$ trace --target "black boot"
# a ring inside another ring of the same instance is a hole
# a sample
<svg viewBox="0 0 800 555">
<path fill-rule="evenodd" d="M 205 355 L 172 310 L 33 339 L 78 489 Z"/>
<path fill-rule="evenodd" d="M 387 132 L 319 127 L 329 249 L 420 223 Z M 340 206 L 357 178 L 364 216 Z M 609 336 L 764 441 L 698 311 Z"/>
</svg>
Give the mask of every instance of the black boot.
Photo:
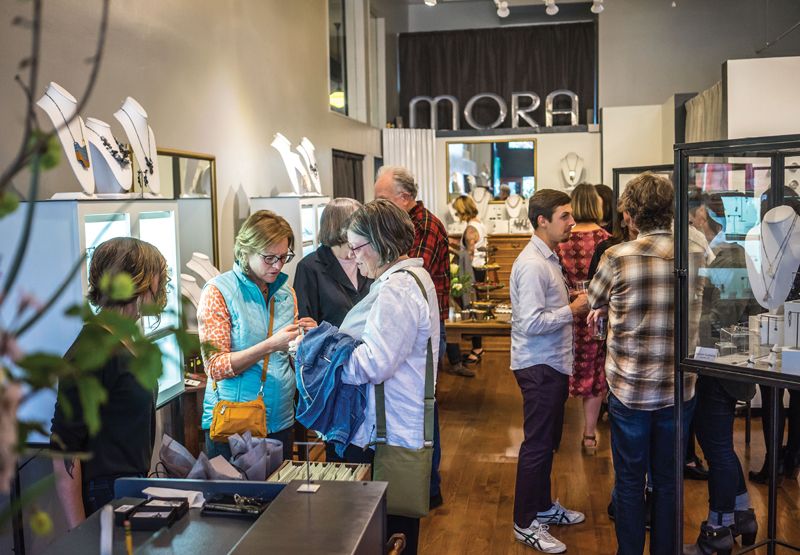
<svg viewBox="0 0 800 555">
<path fill-rule="evenodd" d="M 684 555 L 709 555 L 713 554 L 722 555 L 730 555 L 734 546 L 734 540 L 730 527 L 713 528 L 704 521 L 701 525 L 700 533 L 696 544 L 690 545 L 684 545 L 683 552 Z"/>
<path fill-rule="evenodd" d="M 734 538 L 741 535 L 741 542 L 743 546 L 752 546 L 755 542 L 758 529 L 758 524 L 754 513 L 754 509 L 751 508 L 746 510 L 734 512 L 735 523 L 730 527 Z"/>
</svg>

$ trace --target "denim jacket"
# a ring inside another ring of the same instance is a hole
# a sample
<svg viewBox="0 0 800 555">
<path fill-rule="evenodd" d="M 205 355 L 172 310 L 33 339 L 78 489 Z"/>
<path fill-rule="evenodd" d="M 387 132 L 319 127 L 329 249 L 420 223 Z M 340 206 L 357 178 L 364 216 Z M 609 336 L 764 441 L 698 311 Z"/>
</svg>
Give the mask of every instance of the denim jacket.
<svg viewBox="0 0 800 555">
<path fill-rule="evenodd" d="M 298 395 L 298 405 L 296 411 L 296 419 L 307 428 L 320 432 L 328 442 L 333 443 L 338 456 L 343 457 L 344 451 L 355 433 L 364 420 L 366 408 L 366 385 L 355 386 L 342 383 L 341 374 L 354 349 L 360 342 L 345 334 L 339 332 L 338 328 L 327 322 L 322 322 L 319 326 L 309 331 L 300 344 L 297 353 L 297 370 L 296 375 Z"/>
</svg>

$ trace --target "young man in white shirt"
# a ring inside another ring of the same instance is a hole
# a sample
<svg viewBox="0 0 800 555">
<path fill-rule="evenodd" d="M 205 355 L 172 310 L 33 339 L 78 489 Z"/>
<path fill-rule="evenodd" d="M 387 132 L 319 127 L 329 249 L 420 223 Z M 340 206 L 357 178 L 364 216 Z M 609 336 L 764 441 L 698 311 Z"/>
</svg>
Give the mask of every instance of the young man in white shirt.
<svg viewBox="0 0 800 555">
<path fill-rule="evenodd" d="M 511 337 L 511 367 L 522 392 L 524 417 L 524 440 L 520 448 L 515 491 L 514 534 L 518 541 L 545 553 L 562 553 L 567 547 L 547 531 L 549 525 L 568 525 L 582 522 L 586 519 L 581 512 L 568 510 L 552 500 L 550 478 L 554 451 L 560 442 L 565 404 L 568 394 L 568 379 L 573 367 L 573 318 L 588 313 L 588 305 L 585 293 L 579 295 L 570 303 L 570 293 L 558 258 L 554 250 L 559 243 L 568 239 L 575 223 L 568 194 L 559 191 L 545 189 L 536 192 L 529 202 L 529 218 L 535 230 L 531 240 L 513 264 L 510 282 L 510 291 L 513 310 Z"/>
</svg>

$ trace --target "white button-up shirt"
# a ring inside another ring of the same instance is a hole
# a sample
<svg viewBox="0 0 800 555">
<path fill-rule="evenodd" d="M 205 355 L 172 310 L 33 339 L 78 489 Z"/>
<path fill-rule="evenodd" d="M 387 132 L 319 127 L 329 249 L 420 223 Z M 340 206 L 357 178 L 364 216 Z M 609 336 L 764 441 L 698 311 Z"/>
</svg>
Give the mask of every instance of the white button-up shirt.
<svg viewBox="0 0 800 555">
<path fill-rule="evenodd" d="M 558 257 L 538 236 L 534 235 L 514 262 L 510 278 L 510 292 L 512 308 L 511 347 L 511 369 L 518 370 L 539 364 L 545 364 L 564 374 L 571 375 L 573 370 L 573 316 L 569 306 L 569 292 Z"/>
<path fill-rule="evenodd" d="M 387 435 L 387 444 L 416 449 L 423 448 L 424 432 L 424 391 L 428 337 L 432 342 L 435 381 L 439 349 L 440 322 L 436 289 L 430 276 L 422 267 L 422 258 L 400 261 L 390 268 L 373 283 L 367 296 L 352 309 L 343 322 L 340 330 L 363 342 L 353 353 L 345 367 L 342 376 L 343 382 L 351 384 L 368 384 L 367 416 L 352 440 L 353 444 L 362 447 L 374 441 L 376 436 L 374 384 L 384 383 Z M 421 281 L 426 291 L 427 301 L 423 296 L 415 280 L 402 269 L 411 270 Z"/>
</svg>

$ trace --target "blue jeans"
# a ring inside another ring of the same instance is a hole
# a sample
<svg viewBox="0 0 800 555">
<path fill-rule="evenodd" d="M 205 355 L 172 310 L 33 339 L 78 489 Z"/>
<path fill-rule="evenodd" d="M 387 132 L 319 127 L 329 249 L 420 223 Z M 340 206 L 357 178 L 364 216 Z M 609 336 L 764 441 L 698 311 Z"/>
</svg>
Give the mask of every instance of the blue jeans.
<svg viewBox="0 0 800 555">
<path fill-rule="evenodd" d="M 733 434 L 736 400 L 727 393 L 717 378 L 702 376 L 697 380 L 697 394 L 698 402 L 694 422 L 698 440 L 709 465 L 708 489 L 709 493 L 709 508 L 718 513 L 734 513 L 736 496 L 747 492 L 742 467 L 734 449 Z"/>
<path fill-rule="evenodd" d="M 618 555 L 642 555 L 645 543 L 645 482 L 649 461 L 653 490 L 653 505 L 651 519 L 650 553 L 654 555 L 671 555 L 675 552 L 674 537 L 675 474 L 674 439 L 674 410 L 672 406 L 653 411 L 631 409 L 627 407 L 612 394 L 609 394 L 609 409 L 611 428 L 611 447 L 615 473 L 614 500 L 616 512 L 615 528 L 618 545 Z M 694 399 L 684 403 L 683 419 L 685 436 L 694 407 Z"/>
</svg>

